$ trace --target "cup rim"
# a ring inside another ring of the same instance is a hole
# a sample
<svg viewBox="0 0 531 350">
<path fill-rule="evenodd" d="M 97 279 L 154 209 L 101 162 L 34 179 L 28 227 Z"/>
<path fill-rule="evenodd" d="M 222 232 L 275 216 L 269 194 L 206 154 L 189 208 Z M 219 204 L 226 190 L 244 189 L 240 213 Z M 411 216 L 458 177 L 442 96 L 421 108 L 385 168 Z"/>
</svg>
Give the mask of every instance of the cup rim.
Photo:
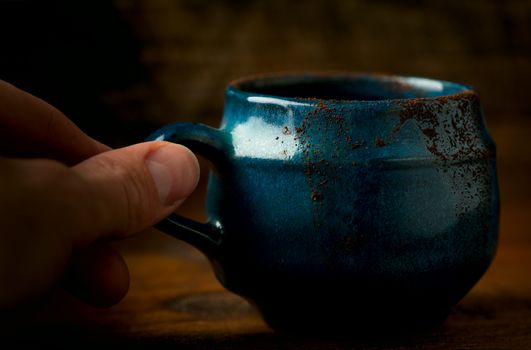
<svg viewBox="0 0 531 350">
<path fill-rule="evenodd" d="M 287 72 L 266 73 L 243 77 L 229 82 L 226 89 L 227 94 L 240 96 L 245 98 L 254 97 L 260 97 L 299 103 L 323 103 L 355 104 L 368 103 L 375 104 L 380 103 L 399 102 L 430 101 L 446 99 L 458 99 L 463 97 L 477 94 L 473 86 L 438 79 L 415 76 L 399 75 L 380 73 L 350 72 L 340 71 L 289 71 Z M 352 99 L 332 98 L 284 96 L 275 94 L 252 91 L 252 86 L 257 84 L 262 86 L 279 86 L 283 84 L 292 84 L 313 82 L 364 80 L 382 84 L 389 84 L 395 92 L 406 91 L 414 87 L 419 94 L 413 97 L 400 97 L 369 99 Z M 442 93 L 430 96 L 423 96 L 420 92 L 424 91 L 428 93 L 433 91 Z M 453 91 L 452 93 L 443 93 L 448 90 Z"/>
</svg>

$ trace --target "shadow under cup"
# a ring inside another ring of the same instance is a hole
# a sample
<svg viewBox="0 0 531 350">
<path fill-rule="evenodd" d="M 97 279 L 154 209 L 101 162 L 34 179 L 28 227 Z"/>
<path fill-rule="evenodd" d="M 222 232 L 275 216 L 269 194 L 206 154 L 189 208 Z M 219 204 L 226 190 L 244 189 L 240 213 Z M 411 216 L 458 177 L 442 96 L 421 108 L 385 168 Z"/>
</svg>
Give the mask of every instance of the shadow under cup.
<svg viewBox="0 0 531 350">
<path fill-rule="evenodd" d="M 494 145 L 485 127 L 478 97 L 469 87 L 454 83 L 420 78 L 371 75 L 341 75 L 293 74 L 239 80 L 227 87 L 224 113 L 220 129 L 189 123 L 175 123 L 156 132 L 149 138 L 183 143 L 212 160 L 217 171 L 211 175 L 207 200 L 208 224 L 199 224 L 175 215 L 158 225 L 162 230 L 195 245 L 209 257 L 219 280 L 228 289 L 246 298 L 256 305 L 268 323 L 276 329 L 305 331 L 413 330 L 439 322 L 480 278 L 492 260 L 496 246 L 499 206 Z"/>
</svg>

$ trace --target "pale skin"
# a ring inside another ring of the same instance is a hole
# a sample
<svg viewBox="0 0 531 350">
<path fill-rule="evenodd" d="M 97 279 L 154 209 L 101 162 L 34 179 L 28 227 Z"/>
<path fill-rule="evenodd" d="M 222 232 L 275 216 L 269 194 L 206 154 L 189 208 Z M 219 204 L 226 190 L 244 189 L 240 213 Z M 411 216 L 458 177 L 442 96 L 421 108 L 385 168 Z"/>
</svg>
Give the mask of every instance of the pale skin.
<svg viewBox="0 0 531 350">
<path fill-rule="evenodd" d="M 153 225 L 175 210 L 196 187 L 199 175 L 197 158 L 185 147 L 165 142 L 148 142 L 113 150 L 88 136 L 58 110 L 45 102 L 7 83 L 0 80 L 0 287 L 0 310 L 15 310 L 37 302 L 59 285 L 87 303 L 98 306 L 113 305 L 124 297 L 129 285 L 128 269 L 121 255 L 109 246 L 108 241 L 124 238 Z"/>
</svg>

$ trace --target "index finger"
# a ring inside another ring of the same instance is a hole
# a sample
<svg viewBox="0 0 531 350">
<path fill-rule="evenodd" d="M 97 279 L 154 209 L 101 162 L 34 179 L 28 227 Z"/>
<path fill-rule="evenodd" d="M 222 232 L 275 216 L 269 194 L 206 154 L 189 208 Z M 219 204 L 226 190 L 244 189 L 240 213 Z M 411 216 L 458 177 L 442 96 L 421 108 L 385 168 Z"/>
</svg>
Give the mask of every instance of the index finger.
<svg viewBox="0 0 531 350">
<path fill-rule="evenodd" d="M 42 100 L 28 93 L 23 91 L 4 81 L 0 80 L 0 154 L 4 156 L 27 157 L 41 157 L 55 159 L 67 164 L 74 164 L 109 149 L 109 148 L 88 136 L 63 114 L 59 110 Z"/>
</svg>

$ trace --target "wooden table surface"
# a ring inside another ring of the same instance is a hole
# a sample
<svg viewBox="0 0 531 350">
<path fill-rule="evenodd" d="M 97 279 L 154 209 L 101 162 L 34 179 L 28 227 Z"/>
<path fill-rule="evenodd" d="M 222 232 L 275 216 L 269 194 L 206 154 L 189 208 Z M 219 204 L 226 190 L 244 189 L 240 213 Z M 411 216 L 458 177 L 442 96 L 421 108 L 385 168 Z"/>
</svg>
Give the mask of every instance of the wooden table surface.
<svg viewBox="0 0 531 350">
<path fill-rule="evenodd" d="M 49 344 L 61 347 L 98 346 L 111 344 L 190 349 L 409 349 L 531 349 L 531 245 L 524 237 L 531 222 L 530 205 L 524 203 L 503 205 L 502 212 L 500 244 L 496 258 L 486 274 L 470 293 L 458 304 L 444 324 L 424 334 L 399 338 L 390 338 L 383 334 L 365 339 L 341 339 L 305 337 L 277 333 L 267 327 L 253 308 L 242 299 L 224 290 L 216 280 L 206 258 L 190 246 L 152 230 L 118 245 L 129 264 L 132 282 L 129 294 L 121 303 L 109 309 L 97 309 L 86 306 L 60 293 L 52 297 L 52 302 L 40 310 L 29 312 L 30 316 L 20 316 L 9 326 L 4 326 L 3 343 L 13 341 L 35 345 Z"/>
</svg>

